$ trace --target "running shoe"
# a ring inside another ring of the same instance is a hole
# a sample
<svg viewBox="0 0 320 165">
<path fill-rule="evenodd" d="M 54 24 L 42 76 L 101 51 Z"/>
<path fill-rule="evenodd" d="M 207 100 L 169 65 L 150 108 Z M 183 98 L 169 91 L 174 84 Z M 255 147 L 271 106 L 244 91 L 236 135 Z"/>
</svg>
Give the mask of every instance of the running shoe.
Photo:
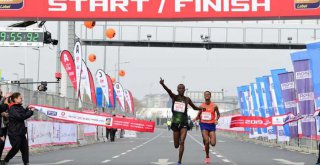
<svg viewBox="0 0 320 165">
<path fill-rule="evenodd" d="M 205 161 L 206 164 L 209 164 L 211 162 L 210 158 L 206 158 Z"/>
<path fill-rule="evenodd" d="M 178 162 L 177 165 L 181 165 L 182 164 Z"/>
</svg>

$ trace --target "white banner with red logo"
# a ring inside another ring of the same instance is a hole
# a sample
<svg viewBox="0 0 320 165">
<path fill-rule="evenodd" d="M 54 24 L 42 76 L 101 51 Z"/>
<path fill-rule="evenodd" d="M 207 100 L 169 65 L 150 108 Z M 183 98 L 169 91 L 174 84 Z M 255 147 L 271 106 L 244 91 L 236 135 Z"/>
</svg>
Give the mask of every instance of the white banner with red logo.
<svg viewBox="0 0 320 165">
<path fill-rule="evenodd" d="M 98 70 L 97 70 L 96 74 L 96 78 L 98 83 L 102 90 L 107 104 L 108 105 L 110 104 L 109 93 L 109 89 L 107 77 L 104 71 L 100 69 Z"/>
<path fill-rule="evenodd" d="M 305 18 L 317 17 L 320 15 L 319 4 L 320 2 L 316 0 L 109 0 L 42 0 L 37 3 L 33 0 L 21 0 L 13 2 L 7 1 L 0 1 L 0 18 L 8 20 L 8 19 L 47 20 L 63 20 L 77 19 L 88 20 L 125 19 L 160 19 L 164 20 L 199 19 L 230 19 L 234 18 L 245 19 L 262 19 Z"/>
<path fill-rule="evenodd" d="M 140 132 L 154 132 L 155 127 L 155 123 L 153 122 L 140 120 L 134 119 L 136 118 L 122 117 L 118 116 L 114 117 L 108 114 L 95 114 L 82 112 L 71 110 L 62 109 L 60 108 L 50 107 L 39 105 L 30 105 L 34 107 L 38 110 L 38 111 L 46 115 L 51 118 L 58 120 L 66 121 L 68 122 L 80 124 L 87 124 L 96 126 L 100 126 L 119 129 L 130 130 Z"/>
<path fill-rule="evenodd" d="M 76 92 L 80 97 L 81 100 L 81 94 L 79 94 L 80 90 L 81 73 L 82 69 L 82 48 L 80 42 L 76 42 L 73 53 L 74 53 L 74 61 L 76 72 L 76 79 L 77 85 Z"/>
<path fill-rule="evenodd" d="M 134 113 L 134 106 L 133 97 L 130 91 L 128 90 L 124 90 L 124 94 L 126 102 L 129 108 L 129 112 Z"/>
<path fill-rule="evenodd" d="M 119 103 L 122 110 L 123 111 L 125 111 L 125 99 L 124 92 L 123 88 L 121 84 L 117 82 L 117 83 L 114 84 L 114 89 L 116 93 L 116 96 L 117 100 Z"/>
</svg>

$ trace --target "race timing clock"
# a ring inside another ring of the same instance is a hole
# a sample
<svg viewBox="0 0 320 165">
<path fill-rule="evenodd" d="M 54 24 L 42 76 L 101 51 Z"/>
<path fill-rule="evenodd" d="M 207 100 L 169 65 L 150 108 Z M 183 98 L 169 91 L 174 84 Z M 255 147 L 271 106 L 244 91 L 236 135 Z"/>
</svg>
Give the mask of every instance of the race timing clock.
<svg viewBox="0 0 320 165">
<path fill-rule="evenodd" d="M 11 27 L 0 27 L 0 48 L 1 46 L 8 47 L 20 47 L 18 46 L 25 47 L 36 47 L 43 46 L 44 44 L 44 29 L 42 28 L 31 28 Z"/>
</svg>

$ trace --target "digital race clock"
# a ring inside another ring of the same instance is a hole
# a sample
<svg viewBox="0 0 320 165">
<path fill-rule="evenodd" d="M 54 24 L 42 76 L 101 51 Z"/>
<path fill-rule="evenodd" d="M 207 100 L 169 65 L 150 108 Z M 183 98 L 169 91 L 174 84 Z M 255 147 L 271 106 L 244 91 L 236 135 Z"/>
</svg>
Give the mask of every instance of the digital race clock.
<svg viewBox="0 0 320 165">
<path fill-rule="evenodd" d="M 42 46 L 44 45 L 43 40 L 44 42 L 44 29 L 42 28 L 31 28 L 11 27 L 0 27 L 0 47 L 3 46 L 9 46 L 7 47 L 16 46 L 28 46 L 33 47 L 33 46 L 37 47 Z"/>
</svg>

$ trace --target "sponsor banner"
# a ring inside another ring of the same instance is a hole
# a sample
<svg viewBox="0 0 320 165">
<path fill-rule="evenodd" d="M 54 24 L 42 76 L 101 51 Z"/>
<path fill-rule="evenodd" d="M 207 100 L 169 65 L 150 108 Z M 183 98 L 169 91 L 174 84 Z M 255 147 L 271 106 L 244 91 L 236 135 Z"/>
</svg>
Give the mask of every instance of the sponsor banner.
<svg viewBox="0 0 320 165">
<path fill-rule="evenodd" d="M 153 122 L 148 121 L 138 120 L 134 118 L 123 117 L 119 116 L 113 117 L 111 115 L 105 114 L 98 114 L 88 113 L 71 110 L 62 109 L 58 108 L 50 107 L 39 105 L 30 105 L 34 107 L 38 110 L 38 111 L 46 115 L 51 118 L 58 120 L 66 121 L 72 123 L 83 124 L 87 124 L 96 126 L 100 126 L 119 129 L 130 130 L 140 132 L 154 132 L 155 127 L 155 123 Z"/>
<path fill-rule="evenodd" d="M 270 119 L 265 118 L 257 116 L 236 116 L 231 118 L 230 128 L 241 127 L 259 128 L 262 128 L 267 127 L 272 125 L 272 121 L 270 121 Z"/>
<path fill-rule="evenodd" d="M 93 136 L 97 135 L 97 126 L 91 125 L 85 125 L 83 126 L 84 128 L 84 136 Z"/>
<path fill-rule="evenodd" d="M 62 123 L 55 122 L 54 124 L 53 122 L 53 143 L 58 144 L 64 144 L 72 142 L 77 142 L 77 126 L 76 124 Z"/>
<path fill-rule="evenodd" d="M 86 64 L 84 60 L 82 60 L 81 78 L 80 83 L 80 93 L 82 100 L 83 101 L 87 101 L 83 99 L 85 99 L 85 95 L 87 95 L 92 102 L 93 100 L 91 93 L 92 93 L 91 91 L 91 87 L 90 76 L 89 69 Z"/>
<path fill-rule="evenodd" d="M 95 105 L 97 106 L 96 91 L 93 78 L 91 71 L 90 72 L 89 68 L 87 68 L 88 70 L 89 81 L 90 89 L 91 92 L 90 91 L 89 95 L 91 94 L 91 99 L 94 104 Z"/>
<path fill-rule="evenodd" d="M 82 61 L 82 48 L 80 42 L 76 42 L 75 45 L 73 53 L 74 53 L 74 61 L 76 72 L 76 80 L 77 84 L 76 93 L 78 93 L 80 100 L 82 96 L 81 95 L 79 92 L 80 92 L 81 79 L 82 65 L 83 64 Z"/>
<path fill-rule="evenodd" d="M 232 117 L 240 116 L 238 115 L 232 115 L 230 116 L 223 116 L 219 118 L 219 121 L 217 125 L 217 129 L 220 130 L 226 131 L 239 132 L 244 132 L 244 128 L 242 127 L 240 127 L 230 128 L 231 120 Z"/>
<path fill-rule="evenodd" d="M 96 79 L 103 92 L 107 105 L 111 104 L 110 103 L 109 94 L 109 89 L 107 77 L 104 71 L 100 69 L 98 71 L 97 69 L 96 75 Z"/>
<path fill-rule="evenodd" d="M 114 84 L 114 89 L 116 93 L 116 95 L 117 101 L 118 101 L 123 112 L 125 111 L 125 99 L 124 92 L 123 88 L 121 84 L 117 82 L 117 83 Z"/>
<path fill-rule="evenodd" d="M 274 111 L 277 113 L 274 115 L 282 115 L 286 114 L 284 107 L 284 103 L 283 102 L 281 86 L 278 76 L 280 74 L 288 72 L 284 69 L 276 69 L 271 71 L 274 89 L 276 104 L 278 111 Z M 283 125 L 285 126 L 279 126 L 277 130 L 278 137 L 278 141 L 289 141 L 290 134 L 290 130 L 288 125 Z"/>
<path fill-rule="evenodd" d="M 266 98 L 267 106 L 268 107 L 266 113 L 266 117 L 270 117 L 274 115 L 273 111 L 272 102 L 271 92 L 270 88 L 270 84 L 269 77 L 271 76 L 263 76 L 263 83 L 261 83 L 262 87 L 263 88 L 265 89 L 265 93 L 262 94 L 264 94 Z M 277 128 L 273 126 L 271 127 L 267 127 L 268 140 L 273 140 L 277 138 L 276 133 Z"/>
<path fill-rule="evenodd" d="M 293 115 L 297 115 L 297 106 L 296 93 L 294 79 L 294 73 L 292 72 L 286 72 L 288 73 L 283 73 L 278 75 L 279 80 L 281 85 L 281 91 L 284 104 L 285 112 L 286 113 L 292 113 Z M 290 137 L 294 137 L 294 138 L 298 137 L 298 124 L 297 122 L 295 123 L 289 124 Z"/>
<path fill-rule="evenodd" d="M 167 20 L 196 19 L 246 19 L 264 19 L 307 18 L 317 17 L 320 13 L 318 0 L 289 0 L 285 1 L 279 0 L 207 0 L 120 0 L 63 0 L 42 0 L 41 3 L 35 3 L 31 0 L 0 0 L 0 18 L 5 19 L 20 19 L 36 20 L 40 19 L 51 20 L 76 20 L 90 20 L 123 19 L 137 20 L 144 19 L 152 20 L 157 19 Z"/>
<path fill-rule="evenodd" d="M 268 112 L 267 101 L 265 92 L 264 79 L 263 77 L 258 77 L 257 79 L 256 77 L 257 91 L 256 89 L 257 95 L 256 93 L 258 100 L 259 98 L 259 111 L 262 117 L 266 117 Z M 268 136 L 267 131 L 268 133 L 268 129 L 267 128 L 263 128 L 262 130 L 263 132 L 263 136 Z"/>
<path fill-rule="evenodd" d="M 70 52 L 66 50 L 65 50 L 61 52 L 60 57 L 60 61 L 63 66 L 64 66 L 65 70 L 66 71 L 69 78 L 76 92 L 77 90 L 77 81 L 75 65 L 74 60 Z"/>
<path fill-rule="evenodd" d="M 295 76 L 296 90 L 298 98 L 298 103 L 299 111 L 301 115 L 307 115 L 314 114 L 315 110 L 314 98 L 313 89 L 312 77 L 313 77 L 311 70 L 311 61 L 309 60 L 299 60 L 297 61 L 293 61 L 294 70 Z M 316 135 L 316 125 L 315 121 L 311 120 L 302 120 L 301 124 L 302 130 L 302 134 L 306 137 L 310 137 Z"/>
<path fill-rule="evenodd" d="M 110 103 L 109 107 L 115 107 L 115 93 L 112 80 L 110 76 L 107 74 L 106 75 L 108 87 L 109 103 Z"/>
<path fill-rule="evenodd" d="M 261 116 L 259 110 L 260 104 L 258 107 L 259 101 L 258 99 L 257 101 L 256 89 L 257 91 L 257 85 L 255 83 L 251 83 L 250 86 L 250 99 L 251 105 L 254 105 L 250 108 L 254 108 L 252 110 L 252 115 L 250 116 Z M 257 137 L 262 136 L 262 132 L 261 128 L 258 128 L 254 130 L 254 136 L 252 137 Z"/>
<path fill-rule="evenodd" d="M 247 97 L 245 93 L 247 93 L 249 89 L 249 86 L 241 86 L 239 89 L 241 93 L 240 102 L 242 106 L 242 112 L 244 115 L 245 116 L 249 116 L 248 105 Z M 245 128 L 245 131 L 248 133 L 250 133 L 250 128 Z"/>
<path fill-rule="evenodd" d="M 134 113 L 134 109 L 133 98 L 131 92 L 128 90 L 124 90 L 124 92 L 125 100 L 129 108 L 129 112 Z"/>
</svg>

